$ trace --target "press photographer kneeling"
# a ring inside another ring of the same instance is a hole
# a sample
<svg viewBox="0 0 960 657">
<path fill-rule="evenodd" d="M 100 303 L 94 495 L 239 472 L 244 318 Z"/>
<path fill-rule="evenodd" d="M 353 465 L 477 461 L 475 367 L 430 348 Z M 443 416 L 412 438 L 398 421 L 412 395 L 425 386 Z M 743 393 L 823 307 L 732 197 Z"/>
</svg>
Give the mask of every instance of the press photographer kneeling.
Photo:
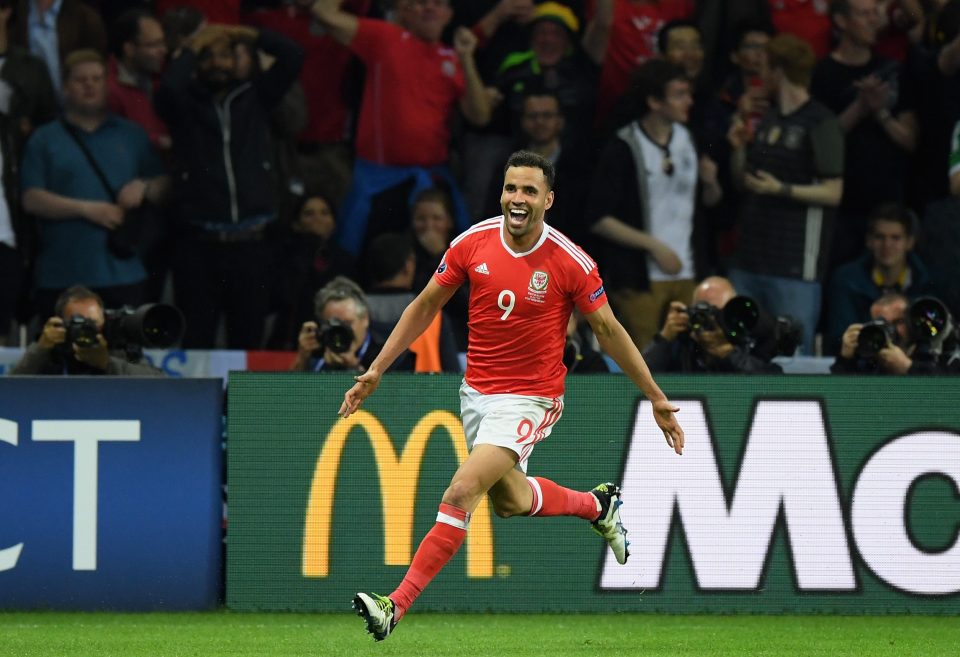
<svg viewBox="0 0 960 657">
<path fill-rule="evenodd" d="M 164 376 L 164 372 L 142 360 L 142 347 L 169 347 L 179 341 L 184 327 L 183 317 L 175 307 L 162 304 L 145 305 L 137 309 L 105 310 L 101 298 L 94 292 L 82 286 L 74 286 L 62 293 L 55 304 L 56 315 L 48 319 L 37 342 L 28 347 L 23 357 L 10 371 L 10 375 L 65 375 Z"/>
<path fill-rule="evenodd" d="M 831 367 L 831 372 L 838 374 L 960 374 L 960 352 L 954 330 L 952 317 L 945 305 L 935 297 L 922 297 L 911 303 L 902 293 L 892 293 L 880 297 L 870 308 L 871 322 L 851 324 L 843 334 L 840 353 Z"/>
<path fill-rule="evenodd" d="M 732 285 L 727 279 L 715 276 L 704 279 L 695 289 L 690 307 L 678 301 L 671 302 L 663 327 L 642 353 L 651 372 L 782 373 L 782 367 L 769 361 L 777 354 L 792 354 L 797 345 L 799 333 L 796 326 L 787 319 L 775 319 L 764 314 L 751 299 L 737 295 Z"/>
</svg>

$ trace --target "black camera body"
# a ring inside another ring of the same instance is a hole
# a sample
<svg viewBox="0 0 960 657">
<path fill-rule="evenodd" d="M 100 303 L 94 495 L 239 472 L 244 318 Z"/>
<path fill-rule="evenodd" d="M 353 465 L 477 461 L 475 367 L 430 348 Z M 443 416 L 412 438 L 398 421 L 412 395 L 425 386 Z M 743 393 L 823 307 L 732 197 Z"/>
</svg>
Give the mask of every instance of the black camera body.
<svg viewBox="0 0 960 657">
<path fill-rule="evenodd" d="M 81 315 L 72 315 L 69 320 L 64 323 L 66 334 L 65 344 L 69 346 L 75 345 L 82 348 L 89 348 L 97 345 L 99 341 L 98 337 L 99 333 L 99 329 L 95 321 Z"/>
<path fill-rule="evenodd" d="M 691 332 L 712 331 L 717 329 L 721 322 L 721 314 L 719 309 L 705 301 L 701 301 L 691 305 L 687 308 L 687 312 L 689 319 L 689 324 Z"/>
<path fill-rule="evenodd" d="M 333 317 L 329 319 L 320 321 L 316 330 L 316 337 L 320 345 L 320 349 L 314 354 L 319 357 L 322 357 L 324 350 L 328 349 L 334 353 L 340 354 L 348 352 L 355 338 L 354 332 L 349 324 Z"/>
<path fill-rule="evenodd" d="M 856 353 L 859 357 L 872 360 L 876 358 L 880 350 L 895 342 L 896 336 L 895 327 L 884 319 L 880 318 L 864 323 L 858 337 Z"/>
</svg>

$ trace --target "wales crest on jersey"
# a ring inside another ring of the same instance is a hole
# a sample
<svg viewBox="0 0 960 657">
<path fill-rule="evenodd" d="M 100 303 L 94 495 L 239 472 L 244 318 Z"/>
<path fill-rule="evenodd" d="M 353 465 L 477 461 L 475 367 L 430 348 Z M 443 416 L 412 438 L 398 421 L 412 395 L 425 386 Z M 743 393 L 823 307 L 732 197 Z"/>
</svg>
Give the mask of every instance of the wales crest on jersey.
<svg viewBox="0 0 960 657">
<path fill-rule="evenodd" d="M 549 277 L 547 273 L 542 271 L 537 270 L 533 272 L 530 280 L 529 287 L 530 291 L 537 292 L 545 292 L 547 288 L 549 280 Z"/>
</svg>

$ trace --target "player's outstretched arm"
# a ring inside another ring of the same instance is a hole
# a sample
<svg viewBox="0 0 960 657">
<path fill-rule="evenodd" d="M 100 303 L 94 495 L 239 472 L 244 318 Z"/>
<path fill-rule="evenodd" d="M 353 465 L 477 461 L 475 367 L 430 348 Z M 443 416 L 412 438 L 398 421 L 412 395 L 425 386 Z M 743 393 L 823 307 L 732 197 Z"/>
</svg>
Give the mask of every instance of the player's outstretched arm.
<svg viewBox="0 0 960 657">
<path fill-rule="evenodd" d="M 382 375 L 393 363 L 430 324 L 436 315 L 449 300 L 456 290 L 457 286 L 445 287 L 440 285 L 432 278 L 420 294 L 407 306 L 385 343 L 380 353 L 371 364 L 367 371 L 355 378 L 356 384 L 347 391 L 338 414 L 345 418 L 357 410 L 363 401 L 378 387 Z"/>
<path fill-rule="evenodd" d="M 678 454 L 682 454 L 684 442 L 684 433 L 674 414 L 680 410 L 668 400 L 654 380 L 642 356 L 627 332 L 616 318 L 608 304 L 604 304 L 601 308 L 585 316 L 594 332 L 603 351 L 613 358 L 614 360 L 652 403 L 655 421 L 662 431 L 667 442 Z"/>
</svg>

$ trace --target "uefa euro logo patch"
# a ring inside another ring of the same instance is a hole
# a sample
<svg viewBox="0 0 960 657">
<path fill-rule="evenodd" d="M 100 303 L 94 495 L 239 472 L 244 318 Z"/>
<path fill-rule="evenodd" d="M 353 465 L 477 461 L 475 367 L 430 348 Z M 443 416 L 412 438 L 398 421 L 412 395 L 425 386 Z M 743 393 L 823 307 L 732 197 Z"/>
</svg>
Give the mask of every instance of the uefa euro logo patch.
<svg viewBox="0 0 960 657">
<path fill-rule="evenodd" d="M 446 263 L 445 262 L 441 262 L 437 270 L 437 274 L 441 274 L 445 272 L 447 267 Z"/>
<path fill-rule="evenodd" d="M 545 292 L 547 288 L 549 280 L 549 275 L 545 272 L 537 270 L 532 273 L 529 285 L 529 290 L 535 292 Z"/>
</svg>

